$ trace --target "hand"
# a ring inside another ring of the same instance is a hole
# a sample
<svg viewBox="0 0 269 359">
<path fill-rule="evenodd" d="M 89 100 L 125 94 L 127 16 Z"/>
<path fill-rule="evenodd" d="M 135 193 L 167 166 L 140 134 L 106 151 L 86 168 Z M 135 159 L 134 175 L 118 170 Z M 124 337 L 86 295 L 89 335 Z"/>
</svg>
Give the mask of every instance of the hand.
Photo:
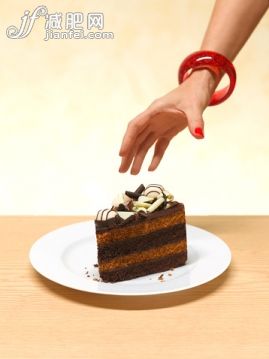
<svg viewBox="0 0 269 359">
<path fill-rule="evenodd" d="M 135 175 L 139 173 L 145 157 L 149 149 L 155 144 L 154 154 L 148 170 L 153 171 L 157 168 L 172 138 L 188 126 L 190 133 L 197 139 L 202 139 L 204 136 L 204 123 L 202 115 L 209 102 L 212 95 L 215 89 L 216 85 L 214 76 L 207 70 L 200 70 L 192 73 L 190 77 L 180 85 L 167 94 L 153 102 L 146 110 L 130 121 L 122 142 L 119 154 L 122 158 L 119 172 L 126 172 L 132 164 L 131 174 Z"/>
</svg>

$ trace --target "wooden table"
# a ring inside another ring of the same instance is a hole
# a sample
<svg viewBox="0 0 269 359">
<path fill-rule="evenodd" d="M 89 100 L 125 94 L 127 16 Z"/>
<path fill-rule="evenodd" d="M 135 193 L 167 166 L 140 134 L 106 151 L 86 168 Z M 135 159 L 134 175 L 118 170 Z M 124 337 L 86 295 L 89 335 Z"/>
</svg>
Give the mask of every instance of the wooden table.
<svg viewBox="0 0 269 359">
<path fill-rule="evenodd" d="M 30 247 L 39 236 L 58 227 L 89 219 L 85 217 L 0 217 L 1 252 L 0 257 L 0 359 L 18 358 L 22 359 L 41 358 L 51 359 L 70 358 L 105 359 L 110 358 L 125 359 L 188 358 L 211 359 L 233 358 L 269 359 L 269 216 L 205 216 L 188 218 L 188 223 L 198 226 L 214 233 L 224 239 L 231 249 L 233 256 L 232 265 L 222 276 L 204 285 L 182 292 L 144 297 L 123 297 L 100 295 L 76 291 L 56 284 L 42 277 L 33 270 L 29 263 L 28 254 Z"/>
</svg>

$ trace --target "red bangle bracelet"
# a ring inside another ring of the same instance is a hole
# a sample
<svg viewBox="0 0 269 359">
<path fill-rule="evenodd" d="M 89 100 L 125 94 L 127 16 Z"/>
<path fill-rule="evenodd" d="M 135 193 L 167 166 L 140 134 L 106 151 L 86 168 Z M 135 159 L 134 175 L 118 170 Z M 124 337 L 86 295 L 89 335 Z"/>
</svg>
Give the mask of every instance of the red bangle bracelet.
<svg viewBox="0 0 269 359">
<path fill-rule="evenodd" d="M 211 71 L 215 76 L 217 80 L 220 80 L 222 73 L 226 73 L 229 77 L 230 83 L 227 87 L 217 91 L 213 94 L 209 103 L 210 106 L 219 104 L 227 99 L 232 93 L 235 87 L 236 81 L 236 72 L 234 67 L 230 60 L 229 60 L 224 56 L 218 53 L 211 51 L 198 51 L 189 55 L 181 64 L 179 68 L 178 75 L 178 80 L 181 84 L 193 71 L 197 69 L 201 69 L 205 68 Z"/>
</svg>

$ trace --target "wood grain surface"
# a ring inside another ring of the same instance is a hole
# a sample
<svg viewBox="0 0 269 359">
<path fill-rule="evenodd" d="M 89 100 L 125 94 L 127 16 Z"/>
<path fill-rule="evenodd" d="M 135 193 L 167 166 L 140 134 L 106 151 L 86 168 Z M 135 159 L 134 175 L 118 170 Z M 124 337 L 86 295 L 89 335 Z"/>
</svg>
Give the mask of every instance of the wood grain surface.
<svg viewBox="0 0 269 359">
<path fill-rule="evenodd" d="M 269 216 L 203 216 L 187 218 L 189 223 L 205 229 L 219 236 L 230 246 L 233 257 L 231 266 L 223 275 L 204 285 L 182 292 L 143 297 L 122 297 L 92 294 L 69 289 L 47 280 L 36 273 L 29 263 L 28 256 L 31 245 L 42 235 L 61 226 L 90 219 L 85 217 L 0 217 L 1 250 L 0 255 L 0 359 L 16 358 L 27 359 L 37 358 L 56 359 L 67 358 L 114 359 L 154 359 L 158 358 L 241 359 L 269 359 Z"/>
</svg>

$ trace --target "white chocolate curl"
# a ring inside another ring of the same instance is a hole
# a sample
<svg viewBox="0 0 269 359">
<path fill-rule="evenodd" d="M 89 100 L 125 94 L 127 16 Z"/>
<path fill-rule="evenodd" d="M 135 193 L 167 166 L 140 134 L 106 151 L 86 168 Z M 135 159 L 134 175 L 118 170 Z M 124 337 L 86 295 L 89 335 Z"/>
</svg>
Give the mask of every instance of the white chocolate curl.
<svg viewBox="0 0 269 359">
<path fill-rule="evenodd" d="M 152 205 L 150 203 L 135 201 L 133 203 L 134 207 L 141 207 L 148 208 Z"/>
<path fill-rule="evenodd" d="M 139 195 L 138 202 L 148 202 L 152 203 L 153 202 L 153 198 L 141 195 L 140 197 Z"/>
<path fill-rule="evenodd" d="M 119 193 L 114 199 L 112 203 L 112 204 L 114 207 L 118 207 L 121 203 L 122 204 L 126 206 L 128 205 L 131 200 L 131 198 L 130 198 L 124 193 Z"/>
<path fill-rule="evenodd" d="M 160 185 L 159 185 L 151 184 L 153 185 L 148 185 L 143 192 L 142 195 L 152 198 L 156 198 L 164 191 L 164 187 Z"/>
<path fill-rule="evenodd" d="M 138 212 L 142 212 L 140 211 L 147 213 L 147 209 L 144 207 L 133 207 L 133 211 Z"/>
<path fill-rule="evenodd" d="M 160 207 L 165 200 L 163 197 L 158 198 L 148 209 L 147 208 L 148 212 L 153 212 L 159 207 Z"/>
<path fill-rule="evenodd" d="M 174 200 L 174 196 L 169 192 L 166 190 L 164 192 L 165 196 L 166 194 L 167 201 L 173 201 Z"/>
<path fill-rule="evenodd" d="M 143 212 L 147 213 L 147 209 L 143 207 L 138 207 L 137 210 L 137 212 Z"/>
<path fill-rule="evenodd" d="M 126 219 L 135 214 L 135 212 L 120 211 L 118 211 L 118 214 L 121 218 Z"/>
</svg>

